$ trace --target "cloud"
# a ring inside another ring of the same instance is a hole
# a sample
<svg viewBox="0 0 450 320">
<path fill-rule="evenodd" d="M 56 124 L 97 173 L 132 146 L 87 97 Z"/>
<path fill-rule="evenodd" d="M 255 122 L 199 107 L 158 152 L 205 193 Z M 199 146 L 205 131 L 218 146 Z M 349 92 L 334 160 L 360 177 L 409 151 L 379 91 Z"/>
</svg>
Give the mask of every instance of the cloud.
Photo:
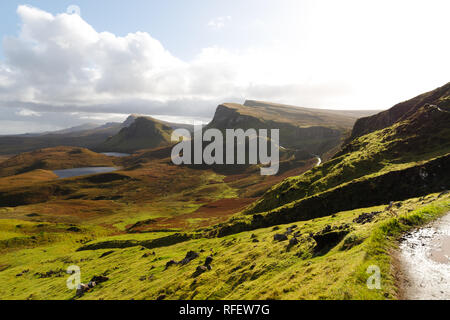
<svg viewBox="0 0 450 320">
<path fill-rule="evenodd" d="M 208 23 L 208 27 L 212 28 L 213 29 L 221 29 L 225 27 L 227 23 L 231 21 L 233 17 L 229 16 L 221 16 L 223 17 L 218 17 L 210 20 Z"/>
<path fill-rule="evenodd" d="M 0 106 L 12 106 L 18 108 L 26 108 L 27 112 L 18 112 L 23 116 L 35 112 L 69 112 L 126 113 L 134 112 L 164 115 L 179 115 L 181 110 L 188 116 L 212 117 L 216 105 L 227 99 L 245 100 L 252 92 L 267 92 L 259 97 L 272 98 L 282 85 L 300 85 L 303 77 L 297 73 L 294 78 L 292 59 L 299 60 L 293 53 L 288 56 L 286 52 L 249 49 L 236 52 L 217 47 L 204 48 L 190 61 L 183 61 L 166 50 L 161 42 L 145 32 L 130 33 L 122 38 L 108 32 L 98 32 L 78 15 L 65 13 L 54 15 L 36 8 L 22 5 L 16 9 L 22 23 L 18 36 L 6 37 L 2 43 L 6 59 L 0 66 Z M 221 17 L 213 20 L 210 25 L 219 28 L 232 17 Z"/>
<path fill-rule="evenodd" d="M 0 64 L 0 110 L 4 121 L 5 110 L 11 110 L 8 121 L 21 121 L 41 115 L 38 122 L 64 127 L 93 119 L 97 121 L 107 114 L 116 119 L 135 113 L 173 117 L 204 118 L 212 117 L 217 105 L 226 101 L 241 102 L 246 99 L 264 100 L 309 107 L 370 108 L 386 108 L 397 102 L 424 91 L 433 89 L 448 80 L 448 44 L 441 39 L 448 27 L 448 19 L 442 18 L 446 11 L 430 12 L 439 15 L 439 20 L 432 14 L 427 14 L 421 24 L 412 16 L 400 30 L 393 27 L 399 25 L 397 13 L 404 9 L 400 6 L 386 18 L 391 22 L 385 25 L 377 23 L 387 4 L 379 6 L 380 15 L 374 15 L 360 3 L 362 15 L 350 15 L 345 19 L 334 12 L 346 13 L 339 3 L 329 2 L 331 9 L 322 4 L 315 4 L 309 13 L 308 28 L 282 27 L 282 37 L 276 37 L 271 45 L 233 50 L 214 46 L 200 49 L 198 54 L 188 61 L 180 59 L 167 50 L 162 43 L 146 32 L 129 33 L 125 36 L 118 36 L 109 32 L 99 32 L 77 14 L 52 14 L 30 6 L 19 6 L 16 11 L 22 23 L 18 35 L 3 38 L 2 48 L 5 58 Z M 226 16 L 210 20 L 208 26 L 217 30 L 225 27 L 232 19 Z M 421 42 L 433 44 L 433 50 L 416 44 Z M 301 38 L 302 30 L 307 30 L 307 36 Z M 416 76 L 410 77 L 412 67 Z M 413 32 L 405 33 L 411 26 Z M 419 9 L 418 16 L 423 17 Z"/>
<path fill-rule="evenodd" d="M 22 108 L 14 114 L 25 117 L 40 117 L 42 114 L 38 112 L 31 110 Z"/>
</svg>

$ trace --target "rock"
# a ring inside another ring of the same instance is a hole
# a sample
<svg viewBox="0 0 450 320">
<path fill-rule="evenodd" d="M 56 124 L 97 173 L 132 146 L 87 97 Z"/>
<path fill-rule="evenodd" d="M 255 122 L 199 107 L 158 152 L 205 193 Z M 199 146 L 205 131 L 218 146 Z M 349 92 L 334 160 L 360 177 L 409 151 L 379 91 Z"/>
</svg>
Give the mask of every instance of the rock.
<svg viewBox="0 0 450 320">
<path fill-rule="evenodd" d="M 276 226 L 272 228 L 272 231 L 276 231 L 280 229 L 278 226 Z"/>
<path fill-rule="evenodd" d="M 288 238 L 286 234 L 275 234 L 274 236 L 274 240 L 277 241 L 284 241 L 288 240 Z"/>
<path fill-rule="evenodd" d="M 16 275 L 16 277 L 20 277 L 28 273 L 29 273 L 29 269 L 25 269 L 27 270 L 24 270 L 20 273 Z"/>
<path fill-rule="evenodd" d="M 90 289 L 88 285 L 84 284 L 82 284 L 82 283 L 78 285 L 76 292 L 76 296 L 79 297 L 83 296 L 85 292 L 89 291 L 89 289 Z"/>
<path fill-rule="evenodd" d="M 254 243 L 256 243 L 261 242 L 257 239 L 253 239 L 252 242 Z"/>
<path fill-rule="evenodd" d="M 213 260 L 214 259 L 210 256 L 206 257 L 204 265 L 207 266 L 211 264 Z"/>
<path fill-rule="evenodd" d="M 72 232 L 81 232 L 81 229 L 77 227 L 73 226 L 75 227 L 71 227 L 67 229 L 67 231 Z"/>
<path fill-rule="evenodd" d="M 96 282 L 94 283 L 99 284 L 105 282 L 109 280 L 109 278 L 105 276 L 95 276 L 89 281 L 92 282 Z"/>
<path fill-rule="evenodd" d="M 198 257 L 199 257 L 199 254 L 193 251 L 189 251 L 186 255 L 184 259 L 178 263 L 182 264 L 180 265 L 185 265 L 187 264 Z"/>
<path fill-rule="evenodd" d="M 293 239 L 292 237 L 289 241 L 289 246 L 292 246 L 290 247 L 297 245 L 299 243 L 298 239 L 294 237 Z"/>
<path fill-rule="evenodd" d="M 338 244 L 349 232 L 349 230 L 338 230 L 336 231 L 320 232 L 313 235 L 313 239 L 315 240 L 316 244 L 315 248 L 314 249 L 315 254 L 320 254 L 320 253 L 324 254 L 326 253 Z"/>
<path fill-rule="evenodd" d="M 164 270 L 166 270 L 170 267 L 174 265 L 176 265 L 179 263 L 174 260 L 169 260 L 171 261 L 167 262 Z"/>
<path fill-rule="evenodd" d="M 30 217 L 37 217 L 41 215 L 36 213 L 30 213 L 32 214 L 28 214 L 25 216 Z"/>
<path fill-rule="evenodd" d="M 369 213 L 364 213 L 359 216 L 352 221 L 359 224 L 364 224 L 372 222 L 374 220 L 375 216 L 379 214 L 381 212 L 373 212 Z M 346 225 L 344 228 L 347 227 Z"/>
<path fill-rule="evenodd" d="M 250 238 L 252 239 L 256 239 L 258 237 L 254 234 L 252 234 Z"/>
<path fill-rule="evenodd" d="M 196 270 L 192 276 L 195 277 L 197 277 L 202 274 L 208 271 L 208 268 L 205 266 L 198 266 L 196 269 Z"/>
</svg>

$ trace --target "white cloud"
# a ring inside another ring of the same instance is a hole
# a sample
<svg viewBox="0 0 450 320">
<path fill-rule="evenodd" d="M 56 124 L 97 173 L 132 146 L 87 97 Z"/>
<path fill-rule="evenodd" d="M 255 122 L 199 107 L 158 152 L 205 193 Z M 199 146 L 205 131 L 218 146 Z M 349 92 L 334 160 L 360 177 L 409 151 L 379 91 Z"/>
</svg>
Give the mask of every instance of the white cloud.
<svg viewBox="0 0 450 320">
<path fill-rule="evenodd" d="M 280 50 L 249 49 L 234 52 L 216 47 L 204 48 L 192 61 L 183 61 L 168 52 L 159 41 L 144 32 L 131 33 L 122 38 L 108 32 L 98 32 L 79 16 L 64 13 L 56 15 L 28 6 L 19 6 L 17 12 L 22 22 L 21 30 L 17 37 L 7 37 L 2 41 L 7 63 L 0 65 L 0 102 L 18 107 L 22 104 L 38 112 L 42 109 L 78 111 L 96 107 L 104 110 L 93 110 L 89 112 L 101 112 L 122 113 L 133 112 L 146 102 L 148 114 L 157 109 L 160 115 L 176 115 L 180 112 L 173 106 L 186 105 L 204 105 L 209 103 L 208 112 L 201 108 L 182 111 L 200 116 L 211 116 L 216 104 L 230 98 L 244 99 L 252 92 L 263 92 L 263 87 L 268 94 L 260 94 L 259 98 L 274 98 L 284 84 L 300 86 L 305 79 L 301 74 L 293 72 L 292 60 L 299 60 L 293 53 L 288 54 Z M 232 17 L 224 17 L 214 20 L 219 28 L 222 22 L 229 21 Z M 114 107 L 122 105 L 121 111 Z M 130 101 L 139 102 L 135 106 Z M 160 109 L 166 107 L 167 113 Z"/>
<path fill-rule="evenodd" d="M 122 115 L 136 113 L 165 116 L 212 117 L 217 104 L 229 100 L 240 102 L 247 98 L 314 107 L 367 108 L 387 108 L 395 103 L 448 82 L 450 46 L 444 39 L 449 26 L 445 1 L 434 1 L 434 6 L 426 7 L 415 1 L 400 1 L 394 5 L 382 0 L 369 6 L 357 1 L 344 0 L 345 6 L 331 1 L 313 2 L 308 13 L 309 21 L 301 21 L 302 25 L 285 27 L 270 47 L 250 47 L 235 51 L 218 47 L 202 48 L 192 60 L 183 61 L 165 49 L 162 43 L 145 32 L 137 32 L 121 37 L 108 32 L 98 32 L 78 15 L 66 13 L 55 15 L 27 6 L 19 6 L 17 12 L 22 22 L 19 35 L 5 38 L 2 45 L 5 59 L 0 65 L 0 108 L 15 108 L 17 116 L 30 117 L 51 113 L 64 112 L 82 121 L 103 118 L 102 114 Z M 232 21 L 231 17 L 220 17 L 210 21 L 209 26 L 218 30 Z M 404 4 L 408 4 L 409 14 L 399 17 L 398 12 L 404 13 Z M 354 8 L 358 14 L 347 12 L 347 8 Z"/>
<path fill-rule="evenodd" d="M 33 116 L 36 117 L 40 117 L 42 114 L 38 112 L 32 110 L 26 109 L 22 108 L 24 109 L 21 109 L 14 114 L 25 117 L 29 117 Z"/>
<path fill-rule="evenodd" d="M 208 27 L 212 28 L 213 29 L 221 29 L 225 27 L 227 23 L 231 21 L 233 17 L 229 16 L 221 16 L 223 17 L 218 17 L 210 20 L 208 23 Z"/>
</svg>

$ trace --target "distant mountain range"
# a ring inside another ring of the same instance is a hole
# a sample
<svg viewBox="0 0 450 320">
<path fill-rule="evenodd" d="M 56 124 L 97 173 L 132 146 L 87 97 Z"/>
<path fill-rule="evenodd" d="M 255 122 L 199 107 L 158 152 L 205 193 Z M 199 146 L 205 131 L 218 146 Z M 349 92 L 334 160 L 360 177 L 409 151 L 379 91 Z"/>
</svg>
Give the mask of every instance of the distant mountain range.
<svg viewBox="0 0 450 320">
<path fill-rule="evenodd" d="M 359 117 L 374 114 L 376 111 L 346 111 L 303 108 L 271 103 L 249 100 L 243 105 L 229 103 L 218 106 L 215 116 L 207 128 L 229 129 L 270 128 L 280 129 L 281 146 L 313 154 L 323 155 L 336 149 L 349 134 L 354 123 Z M 101 152 L 123 152 L 130 153 L 143 149 L 171 145 L 170 137 L 173 130 L 179 128 L 184 128 L 193 131 L 193 125 L 164 122 L 147 116 L 132 114 L 122 123 L 110 123 L 100 126 L 90 123 L 58 131 L 36 134 L 14 135 L 0 137 L 0 154 L 17 154 L 43 148 L 62 146 L 82 147 Z"/>
</svg>

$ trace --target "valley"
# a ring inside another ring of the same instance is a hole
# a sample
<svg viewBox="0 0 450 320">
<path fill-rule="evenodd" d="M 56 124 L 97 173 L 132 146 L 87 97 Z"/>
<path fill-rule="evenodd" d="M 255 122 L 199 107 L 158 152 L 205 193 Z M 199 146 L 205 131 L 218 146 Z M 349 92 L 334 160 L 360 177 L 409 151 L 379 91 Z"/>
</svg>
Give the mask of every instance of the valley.
<svg viewBox="0 0 450 320">
<path fill-rule="evenodd" d="M 450 209 L 450 147 L 450 84 L 402 103 L 382 113 L 363 111 L 338 111 L 303 108 L 250 100 L 243 104 L 227 103 L 218 106 L 214 118 L 205 128 L 225 129 L 280 129 L 280 170 L 276 176 L 261 176 L 260 165 L 173 165 L 171 133 L 175 128 L 193 128 L 161 121 L 145 116 L 132 115 L 125 123 L 106 126 L 107 136 L 97 140 L 99 127 L 34 137 L 0 137 L 0 146 L 5 146 L 0 165 L 0 254 L 0 299 L 147 299 L 152 300 L 175 299 L 402 299 L 403 286 L 394 270 L 394 251 L 399 249 L 399 240 L 406 234 L 447 214 Z M 97 286 L 78 294 L 66 287 L 67 267 L 80 266 L 83 284 L 95 277 L 103 279 Z M 373 265 L 381 271 L 381 289 L 371 289 L 367 286 L 368 270 Z"/>
</svg>

